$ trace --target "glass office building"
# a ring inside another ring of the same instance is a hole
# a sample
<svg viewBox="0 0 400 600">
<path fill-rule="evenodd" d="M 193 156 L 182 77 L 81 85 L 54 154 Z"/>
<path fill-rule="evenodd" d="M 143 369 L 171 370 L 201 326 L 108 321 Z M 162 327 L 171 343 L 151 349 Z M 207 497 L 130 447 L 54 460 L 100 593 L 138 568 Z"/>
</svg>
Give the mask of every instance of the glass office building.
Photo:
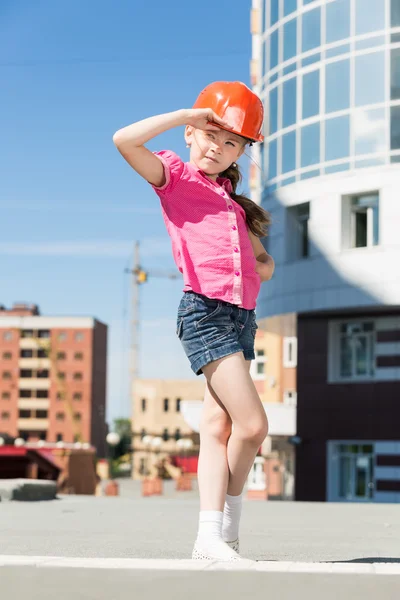
<svg viewBox="0 0 400 600">
<path fill-rule="evenodd" d="M 271 213 L 272 225 L 265 243 L 277 266 L 272 281 L 263 284 L 256 311 L 261 328 L 268 318 L 296 313 L 299 357 L 297 365 L 298 437 L 308 442 L 297 447 L 296 499 L 400 502 L 400 469 L 390 470 L 389 465 L 400 467 L 400 437 L 394 424 L 400 416 L 400 169 L 400 0 L 253 0 L 251 25 L 253 34 L 251 72 L 252 86 L 265 105 L 264 143 L 254 146 L 250 181 L 254 200 Z"/>
<path fill-rule="evenodd" d="M 323 2 L 316 0 L 272 0 L 266 3 L 262 12 L 263 31 L 260 51 L 260 80 L 258 84 L 261 94 L 269 108 L 265 128 L 266 142 L 263 148 L 261 161 L 268 180 L 268 193 L 297 181 L 343 171 L 400 161 L 400 31 L 400 2 L 393 0 L 336 0 Z"/>
</svg>

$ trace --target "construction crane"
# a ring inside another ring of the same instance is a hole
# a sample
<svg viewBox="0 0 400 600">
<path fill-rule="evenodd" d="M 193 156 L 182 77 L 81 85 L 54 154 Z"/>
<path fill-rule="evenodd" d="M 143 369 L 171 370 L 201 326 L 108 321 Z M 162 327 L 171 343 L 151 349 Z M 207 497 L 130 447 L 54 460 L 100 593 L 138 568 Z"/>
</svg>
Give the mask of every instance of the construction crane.
<svg viewBox="0 0 400 600">
<path fill-rule="evenodd" d="M 132 269 L 127 268 L 123 271 L 132 275 L 132 309 L 131 332 L 131 352 L 130 371 L 131 379 L 130 394 L 131 392 L 133 383 L 139 375 L 139 329 L 140 317 L 139 313 L 140 299 L 140 286 L 148 282 L 149 277 L 156 278 L 178 279 L 181 278 L 181 273 L 176 271 L 152 270 L 148 271 L 142 268 L 140 261 L 140 243 L 137 241 L 134 246 L 134 264 Z"/>
</svg>

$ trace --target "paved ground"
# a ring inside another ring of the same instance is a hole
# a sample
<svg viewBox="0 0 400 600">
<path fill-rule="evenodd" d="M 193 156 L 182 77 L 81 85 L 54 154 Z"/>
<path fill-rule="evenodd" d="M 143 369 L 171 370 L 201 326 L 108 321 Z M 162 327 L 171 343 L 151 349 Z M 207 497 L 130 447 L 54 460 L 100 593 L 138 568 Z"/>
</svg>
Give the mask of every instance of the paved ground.
<svg viewBox="0 0 400 600">
<path fill-rule="evenodd" d="M 0 586 L 16 598 L 45 599 L 82 598 L 122 598 L 131 593 L 142 599 L 155 598 L 160 594 L 165 598 L 187 597 L 189 585 L 191 600 L 202 598 L 212 590 L 217 594 L 231 592 L 229 600 L 247 597 L 258 599 L 273 593 L 279 600 L 290 597 L 328 600 L 342 593 L 342 598 L 385 599 L 400 599 L 400 506 L 393 505 L 295 503 L 245 501 L 241 534 L 242 555 L 259 562 L 246 571 L 213 571 L 218 565 L 198 565 L 188 562 L 197 528 L 198 506 L 197 492 L 175 492 L 171 483 L 166 486 L 164 497 L 142 498 L 137 483 L 127 481 L 123 483 L 119 498 L 67 497 L 49 502 L 0 504 Z M 56 562 L 53 557 L 70 557 L 78 560 Z M 19 565 L 10 566 L 10 560 L 19 561 Z M 155 559 L 176 559 L 161 562 Z"/>
</svg>

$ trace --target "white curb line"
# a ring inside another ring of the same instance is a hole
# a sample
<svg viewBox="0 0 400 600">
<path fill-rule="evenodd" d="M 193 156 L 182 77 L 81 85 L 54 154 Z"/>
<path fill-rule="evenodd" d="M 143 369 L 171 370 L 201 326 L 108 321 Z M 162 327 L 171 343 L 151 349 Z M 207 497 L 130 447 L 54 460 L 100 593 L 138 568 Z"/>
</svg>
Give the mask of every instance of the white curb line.
<svg viewBox="0 0 400 600">
<path fill-rule="evenodd" d="M 64 568 L 146 570 L 167 570 L 178 571 L 182 570 L 211 571 L 239 570 L 275 573 L 353 574 L 400 575 L 400 563 L 358 563 L 334 562 L 328 563 L 272 561 L 254 561 L 246 560 L 235 562 L 194 561 L 189 559 L 157 559 L 119 558 L 96 558 L 68 557 L 0 555 L 0 568 L 12 566 L 19 567 L 25 566 L 43 568 L 53 567 Z"/>
</svg>

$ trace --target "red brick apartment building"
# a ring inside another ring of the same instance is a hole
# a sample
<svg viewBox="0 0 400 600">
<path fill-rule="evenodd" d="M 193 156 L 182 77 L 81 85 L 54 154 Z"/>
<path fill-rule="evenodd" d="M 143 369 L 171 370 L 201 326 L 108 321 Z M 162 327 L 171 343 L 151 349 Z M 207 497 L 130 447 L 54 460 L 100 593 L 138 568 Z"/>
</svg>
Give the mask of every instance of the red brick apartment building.
<svg viewBox="0 0 400 600">
<path fill-rule="evenodd" d="M 97 448 L 98 455 L 104 455 L 105 447 L 106 424 L 105 420 L 106 398 L 107 326 L 92 317 L 53 317 L 41 316 L 37 305 L 15 304 L 10 310 L 0 305 L 0 433 L 30 441 L 43 440 L 50 442 L 89 442 Z"/>
</svg>

